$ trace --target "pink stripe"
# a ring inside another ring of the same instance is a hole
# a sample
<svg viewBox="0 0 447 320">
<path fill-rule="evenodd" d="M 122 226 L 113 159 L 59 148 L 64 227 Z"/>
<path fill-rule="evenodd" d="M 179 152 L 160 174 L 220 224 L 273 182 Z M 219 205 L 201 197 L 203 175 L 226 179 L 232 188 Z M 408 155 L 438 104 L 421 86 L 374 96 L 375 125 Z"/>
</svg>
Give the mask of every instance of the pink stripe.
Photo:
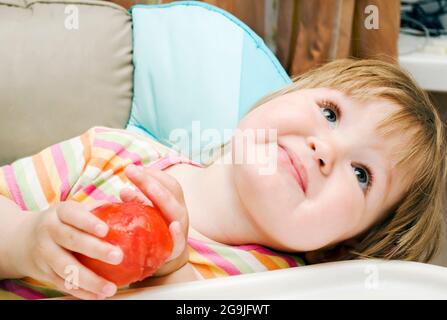
<svg viewBox="0 0 447 320">
<path fill-rule="evenodd" d="M 58 172 L 61 183 L 61 188 L 60 192 L 61 192 L 60 200 L 63 201 L 66 199 L 68 194 L 70 190 L 70 185 L 68 179 L 68 171 L 66 163 L 61 149 L 59 145 L 53 145 L 51 148 L 51 152 Z"/>
<path fill-rule="evenodd" d="M 42 299 L 46 298 L 47 297 L 43 294 L 37 291 L 18 284 L 15 281 L 11 280 L 4 280 L 0 282 L 0 288 L 2 288 L 6 290 L 22 297 L 29 300 Z"/>
<path fill-rule="evenodd" d="M 158 170 L 163 170 L 175 164 L 181 163 L 185 163 L 190 164 L 194 166 L 200 167 L 204 166 L 199 163 L 197 163 L 185 157 L 174 152 L 172 152 L 168 154 L 168 155 L 153 162 L 149 165 L 150 168 Z"/>
<path fill-rule="evenodd" d="M 236 247 L 243 250 L 250 251 L 248 250 L 253 250 L 259 252 L 259 253 L 268 255 L 275 256 L 282 258 L 288 263 L 290 267 L 296 267 L 297 265 L 296 261 L 292 258 L 288 256 L 285 254 L 280 254 L 272 251 L 264 247 L 257 245 L 241 245 L 237 246 L 234 247 Z"/>
<path fill-rule="evenodd" d="M 171 160 L 170 158 L 166 157 L 164 158 L 162 158 L 150 164 L 149 167 L 152 169 L 158 170 L 162 170 L 166 169 L 172 165 L 174 164 Z"/>
<path fill-rule="evenodd" d="M 215 252 L 205 245 L 198 241 L 189 237 L 188 240 L 188 244 L 195 250 L 202 255 L 210 260 L 230 275 L 238 275 L 242 273 L 230 262 L 224 259 Z"/>
<path fill-rule="evenodd" d="M 82 191 L 86 193 L 87 195 L 96 200 L 104 200 L 110 202 L 118 202 L 118 200 L 116 197 L 108 195 L 103 192 L 94 185 L 92 184 L 90 184 L 82 189 Z"/>
<path fill-rule="evenodd" d="M 93 145 L 96 147 L 98 147 L 111 150 L 117 155 L 124 159 L 131 159 L 133 163 L 137 165 L 142 165 L 141 158 L 138 154 L 127 151 L 124 146 L 120 144 L 115 142 L 102 140 L 98 139 L 95 139 Z"/>
<path fill-rule="evenodd" d="M 6 179 L 8 186 L 9 189 L 15 203 L 19 205 L 23 210 L 27 210 L 26 206 L 15 178 L 15 176 L 13 168 L 11 165 L 8 165 L 3 167 L 5 179 Z"/>
</svg>

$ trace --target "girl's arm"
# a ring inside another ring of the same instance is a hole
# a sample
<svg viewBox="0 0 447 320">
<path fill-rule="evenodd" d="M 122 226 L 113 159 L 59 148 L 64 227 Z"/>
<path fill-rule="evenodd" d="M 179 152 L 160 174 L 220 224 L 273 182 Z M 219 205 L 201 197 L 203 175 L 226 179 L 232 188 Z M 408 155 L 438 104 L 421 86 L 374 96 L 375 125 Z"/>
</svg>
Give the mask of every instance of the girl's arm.
<svg viewBox="0 0 447 320">
<path fill-rule="evenodd" d="M 11 248 L 14 248 L 17 244 L 15 241 L 16 236 L 19 232 L 19 226 L 27 217 L 17 205 L 11 200 L 1 195 L 0 196 L 0 279 L 11 278 L 20 278 L 24 276 L 18 272 L 12 262 L 15 260 L 11 255 Z"/>
</svg>

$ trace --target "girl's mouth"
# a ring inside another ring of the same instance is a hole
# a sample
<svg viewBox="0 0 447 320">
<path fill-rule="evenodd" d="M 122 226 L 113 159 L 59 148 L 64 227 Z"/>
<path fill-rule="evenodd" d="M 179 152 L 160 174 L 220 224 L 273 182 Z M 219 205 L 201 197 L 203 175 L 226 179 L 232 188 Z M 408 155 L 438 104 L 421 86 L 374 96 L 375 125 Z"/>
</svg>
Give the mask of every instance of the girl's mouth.
<svg viewBox="0 0 447 320">
<path fill-rule="evenodd" d="M 278 145 L 278 161 L 281 162 L 292 175 L 302 190 L 304 194 L 306 194 L 307 184 L 307 174 L 305 168 L 299 159 L 295 154 L 285 147 L 279 144 Z"/>
</svg>

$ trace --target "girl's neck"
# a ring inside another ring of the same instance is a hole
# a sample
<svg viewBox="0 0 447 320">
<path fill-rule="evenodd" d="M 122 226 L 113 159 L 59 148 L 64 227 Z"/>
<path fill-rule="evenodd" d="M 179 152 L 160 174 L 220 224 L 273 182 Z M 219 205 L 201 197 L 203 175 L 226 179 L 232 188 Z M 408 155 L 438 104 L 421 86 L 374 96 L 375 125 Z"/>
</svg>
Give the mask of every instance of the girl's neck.
<svg viewBox="0 0 447 320">
<path fill-rule="evenodd" d="M 231 161 L 231 152 L 227 151 L 221 160 L 205 168 L 196 167 L 188 164 L 178 164 L 166 169 L 166 172 L 176 178 L 182 187 L 189 215 L 190 231 L 189 235 L 194 238 L 232 245 L 246 244 L 253 243 L 262 244 L 258 231 L 251 220 L 239 198 L 233 179 Z"/>
</svg>

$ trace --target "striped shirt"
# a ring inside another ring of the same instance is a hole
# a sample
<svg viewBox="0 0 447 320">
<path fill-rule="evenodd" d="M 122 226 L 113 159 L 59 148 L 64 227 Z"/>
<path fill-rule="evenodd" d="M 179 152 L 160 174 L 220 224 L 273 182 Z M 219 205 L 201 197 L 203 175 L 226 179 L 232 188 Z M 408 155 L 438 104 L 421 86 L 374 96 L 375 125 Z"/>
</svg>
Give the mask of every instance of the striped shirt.
<svg viewBox="0 0 447 320">
<path fill-rule="evenodd" d="M 134 187 L 124 173 L 124 169 L 131 164 L 150 167 L 162 170 L 179 163 L 187 163 L 196 166 L 200 165 L 176 153 L 169 148 L 148 137 L 124 130 L 101 127 L 94 127 L 81 135 L 46 148 L 36 155 L 18 160 L 11 164 L 0 168 L 0 194 L 12 200 L 24 210 L 33 211 L 42 211 L 58 201 L 73 200 L 86 203 L 101 200 L 120 202 L 119 192 L 123 187 Z M 297 255 L 281 253 L 255 244 L 235 246 L 211 243 L 189 237 L 188 242 L 189 260 L 199 279 L 205 279 L 300 266 L 304 264 L 303 260 Z M 30 278 L 0 281 L 0 299 L 37 299 L 62 296 L 63 293 L 56 291 L 49 285 Z"/>
</svg>

